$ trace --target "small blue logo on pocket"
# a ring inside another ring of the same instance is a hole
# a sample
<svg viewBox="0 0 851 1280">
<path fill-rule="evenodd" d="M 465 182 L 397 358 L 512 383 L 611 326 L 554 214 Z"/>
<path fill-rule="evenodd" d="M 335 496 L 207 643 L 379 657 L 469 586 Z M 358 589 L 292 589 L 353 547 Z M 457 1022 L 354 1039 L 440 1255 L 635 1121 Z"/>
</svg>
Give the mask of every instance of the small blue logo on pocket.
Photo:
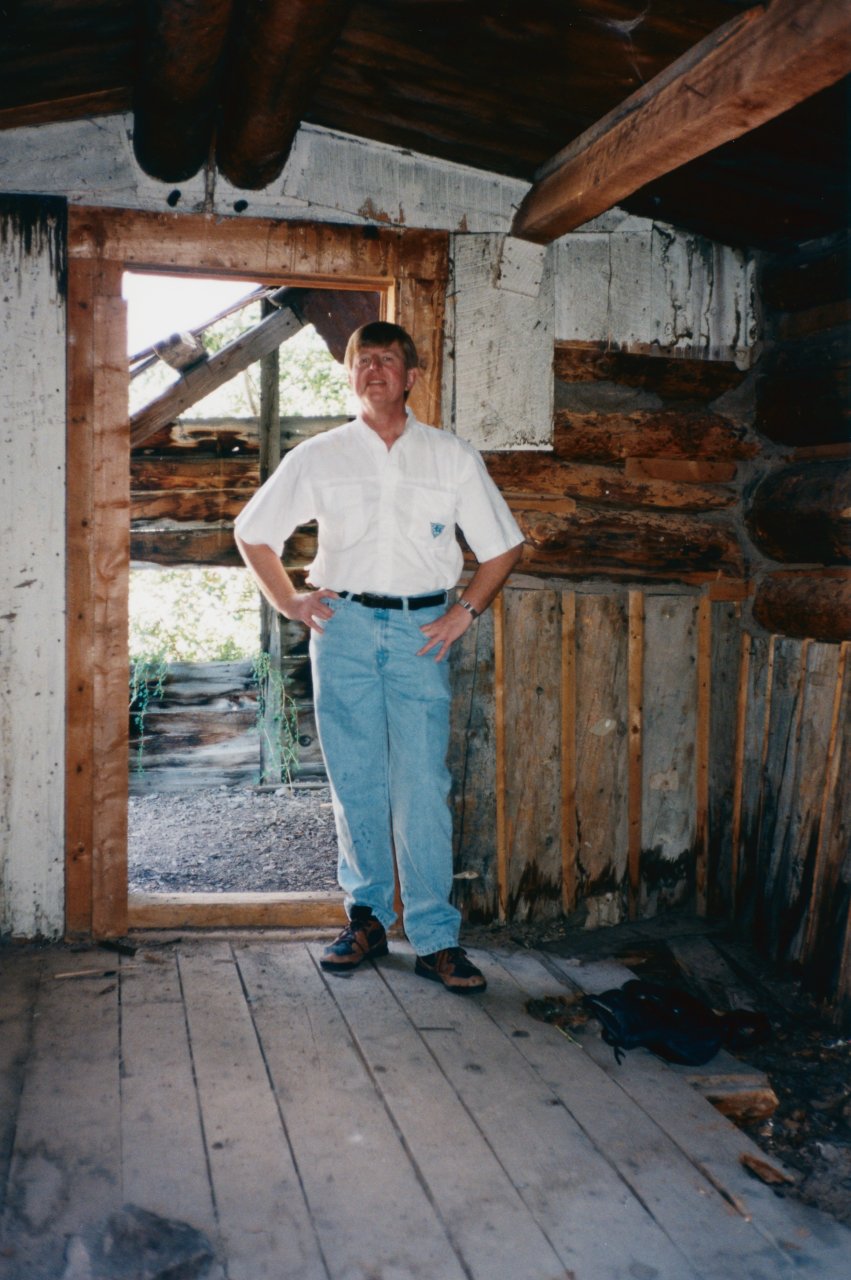
<svg viewBox="0 0 851 1280">
<path fill-rule="evenodd" d="M 438 538 L 445 528 L 445 524 L 435 523 L 431 523 L 431 530 L 433 538 Z"/>
</svg>

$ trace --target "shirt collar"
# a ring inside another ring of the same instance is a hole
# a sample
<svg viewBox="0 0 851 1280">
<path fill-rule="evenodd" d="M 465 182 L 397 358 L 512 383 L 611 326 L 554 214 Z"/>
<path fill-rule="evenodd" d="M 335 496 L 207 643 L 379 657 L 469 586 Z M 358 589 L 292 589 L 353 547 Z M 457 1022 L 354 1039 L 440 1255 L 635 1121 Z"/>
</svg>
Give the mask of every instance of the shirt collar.
<svg viewBox="0 0 851 1280">
<path fill-rule="evenodd" d="M 351 425 L 374 446 L 378 446 L 382 451 L 387 452 L 385 444 L 374 430 L 366 424 L 359 413 L 353 420 Z M 418 422 L 410 408 L 406 408 L 406 414 L 407 418 L 405 427 L 394 448 L 398 446 L 410 433 L 412 427 Z"/>
</svg>

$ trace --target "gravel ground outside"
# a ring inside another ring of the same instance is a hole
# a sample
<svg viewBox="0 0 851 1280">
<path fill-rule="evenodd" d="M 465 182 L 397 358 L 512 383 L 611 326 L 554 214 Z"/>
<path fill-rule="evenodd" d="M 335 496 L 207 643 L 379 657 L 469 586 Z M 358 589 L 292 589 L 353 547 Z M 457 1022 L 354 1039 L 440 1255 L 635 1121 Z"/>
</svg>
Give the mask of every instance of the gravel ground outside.
<svg viewBox="0 0 851 1280">
<path fill-rule="evenodd" d="M 139 892 L 292 892 L 336 889 L 337 841 L 328 786 L 267 789 L 253 787 L 202 789 L 172 795 L 155 793 L 129 799 L 129 890 Z"/>
</svg>

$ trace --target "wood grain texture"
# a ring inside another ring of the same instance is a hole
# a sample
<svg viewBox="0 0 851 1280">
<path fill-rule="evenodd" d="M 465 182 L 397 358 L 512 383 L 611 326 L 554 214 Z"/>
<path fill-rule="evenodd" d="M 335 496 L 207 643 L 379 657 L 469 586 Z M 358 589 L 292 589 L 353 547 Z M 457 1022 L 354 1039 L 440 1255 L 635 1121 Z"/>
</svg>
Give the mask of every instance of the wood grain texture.
<svg viewBox="0 0 851 1280">
<path fill-rule="evenodd" d="M 484 922 L 497 918 L 499 909 L 496 816 L 497 759 L 494 630 L 494 610 L 487 610 L 453 647 L 451 654 L 452 703 L 450 745 L 448 760 L 452 781 L 451 801 L 454 813 L 454 859 L 455 877 L 453 899 L 467 921 Z"/>
<path fill-rule="evenodd" d="M 804 700 L 804 680 L 809 642 L 784 639 L 775 642 L 773 677 L 764 763 L 762 807 L 756 870 L 756 894 L 754 916 L 754 939 L 762 952 L 778 960 L 782 954 L 780 935 L 785 932 L 784 941 L 788 944 L 792 939 L 783 929 L 787 888 L 785 872 L 789 854 L 788 831 L 797 799 L 798 757 Z"/>
<path fill-rule="evenodd" d="M 6 1199 L 2 1223 L 4 1258 L 16 1280 L 35 1280 L 63 1274 L 68 1238 L 78 1234 L 83 1223 L 102 1219 L 121 1204 L 120 1056 L 118 1034 L 118 983 L 78 981 L 73 999 L 54 973 L 72 973 L 91 964 L 91 956 L 53 951 L 43 968 L 25 1085 L 18 1105 L 10 1177 L 19 1194 Z"/>
<path fill-rule="evenodd" d="M 145 26 L 134 93 L 133 151 L 145 173 L 167 183 L 192 178 L 207 160 L 214 131 L 220 68 L 233 7 L 233 0 L 158 0 L 144 9 Z"/>
<path fill-rule="evenodd" d="M 651 914 L 689 900 L 694 892 L 694 864 L 696 805 L 697 626 L 697 602 L 691 597 L 649 596 L 645 597 L 643 716 L 643 769 L 640 914 Z"/>
<path fill-rule="evenodd" d="M 544 919 L 560 913 L 562 896 L 560 747 L 561 623 L 559 594 L 552 591 L 530 591 L 514 589 L 504 593 L 505 635 L 505 675 L 506 825 L 508 862 L 507 909 L 508 919 Z"/>
<path fill-rule="evenodd" d="M 274 219 L 240 219 L 238 235 L 231 220 L 196 214 L 156 213 L 118 209 L 99 209 L 73 205 L 69 212 L 69 257 L 107 256 L 134 266 L 194 273 L 211 270 L 220 275 L 246 275 L 251 279 L 317 286 L 388 289 L 394 279 L 409 276 L 425 280 L 446 280 L 448 272 L 448 236 L 444 232 L 339 226 L 329 223 L 279 221 Z"/>
<path fill-rule="evenodd" d="M 833 704 L 827 741 L 823 789 L 813 870 L 811 900 L 801 951 L 811 973 L 810 982 L 820 995 L 839 999 L 840 1005 L 848 1001 L 850 992 L 845 990 L 842 957 L 849 920 L 849 896 L 842 852 L 841 833 L 843 826 L 847 827 L 849 746 L 851 738 L 848 722 L 851 711 L 851 693 L 849 689 L 849 646 L 846 642 L 839 649 Z"/>
<path fill-rule="evenodd" d="M 195 928 L 202 929 L 254 927 L 283 928 L 338 928 L 347 922 L 341 895 L 333 893 L 299 893 L 280 895 L 259 893 L 237 893 L 131 894 L 128 904 L 128 929 L 174 929 Z"/>
<path fill-rule="evenodd" d="M 708 830 L 709 821 L 710 759 L 712 678 L 713 674 L 711 658 L 712 642 L 712 604 L 706 595 L 700 598 L 697 617 L 697 701 L 695 719 L 695 825 L 694 860 L 695 904 L 698 915 L 707 915 L 709 867 Z"/>
<path fill-rule="evenodd" d="M 710 671 L 709 728 L 707 768 L 707 904 L 711 915 L 729 915 L 732 910 L 737 873 L 732 854 L 736 844 L 733 832 L 736 786 L 740 775 L 739 735 L 740 691 L 739 669 L 742 644 L 741 606 L 735 602 L 711 603 L 710 638 Z"/>
<path fill-rule="evenodd" d="M 755 585 L 753 608 L 755 619 L 769 631 L 799 639 L 813 638 L 835 644 L 851 638 L 851 569 L 814 569 L 781 570 L 761 576 Z"/>
<path fill-rule="evenodd" d="M 514 513 L 526 541 L 523 560 L 524 571 L 575 578 L 598 576 L 631 580 L 706 581 L 721 577 L 743 578 L 745 571 L 745 557 L 736 531 L 731 522 L 678 512 L 661 513 L 643 510 L 621 511 L 589 504 L 565 515 L 515 506 Z"/>
<path fill-rule="evenodd" d="M 830 769 L 830 746 L 834 715 L 837 711 L 836 696 L 840 647 L 813 642 L 806 645 L 806 659 L 802 677 L 801 708 L 794 788 L 794 798 L 782 836 L 777 867 L 776 890 L 773 899 L 777 944 L 787 964 L 799 962 L 805 949 L 809 915 L 818 909 L 817 877 L 825 792 Z M 778 911 L 781 894 L 783 899 L 782 911 Z"/>
<path fill-rule="evenodd" d="M 753 646 L 751 637 L 742 629 L 740 637 L 740 645 L 738 665 L 738 682 L 734 749 L 732 758 L 733 786 L 730 826 L 730 869 L 729 890 L 731 911 L 734 918 L 738 916 L 740 901 L 741 855 L 741 841 L 743 812 L 746 739 L 748 718 L 748 693 L 750 677 L 750 668 Z"/>
<path fill-rule="evenodd" d="M 653 392 L 666 400 L 691 401 L 711 401 L 740 384 L 746 375 L 731 360 L 701 360 L 679 355 L 672 357 L 660 352 L 644 354 L 613 349 L 601 343 L 557 341 L 554 345 L 554 359 L 553 368 L 555 377 L 569 383 L 609 382 Z"/>
<path fill-rule="evenodd" d="M 851 66 L 851 30 L 843 6 L 816 0 L 777 0 L 767 12 L 759 9 L 735 15 L 658 74 L 545 164 L 518 211 L 511 231 L 519 237 L 545 244 L 602 213 L 652 180 L 757 127 L 843 77 Z"/>
<path fill-rule="evenodd" d="M 67 552 L 66 597 L 69 622 L 66 656 L 65 927 L 70 936 L 90 933 L 92 914 L 92 851 L 95 814 L 92 800 L 94 757 L 92 726 L 94 714 L 94 685 L 91 661 L 94 622 L 91 595 L 91 531 L 94 527 L 92 422 L 94 370 L 93 366 L 95 267 L 93 261 L 69 263 L 68 325 L 75 338 L 68 357 L 68 429 L 66 437 L 67 501 Z"/>
<path fill-rule="evenodd" d="M 851 460 L 803 460 L 783 467 L 767 475 L 753 494 L 747 507 L 746 516 L 750 537 L 765 556 L 785 564 L 851 565 Z"/>
<path fill-rule="evenodd" d="M 254 191 L 266 187 L 279 175 L 289 155 L 299 124 L 309 107 L 317 81 L 349 15 L 353 0 L 289 0 L 285 5 L 265 3 L 261 0 L 244 0 L 239 7 L 239 21 L 233 24 L 222 86 L 222 106 L 216 140 L 216 160 L 223 175 L 236 187 Z"/>
<path fill-rule="evenodd" d="M 577 778 L 576 736 L 577 694 L 576 677 L 576 596 L 574 592 L 563 592 L 561 602 L 562 625 L 561 638 L 561 819 L 562 879 L 562 907 L 565 915 L 572 912 L 576 904 L 578 861 L 578 830 L 576 806 Z"/>
<path fill-rule="evenodd" d="M 740 833 L 738 851 L 739 873 L 737 882 L 738 914 L 740 919 L 752 922 L 760 885 L 760 853 L 764 803 L 764 771 L 767 757 L 774 675 L 774 658 L 776 641 L 774 637 L 750 637 L 747 683 L 743 695 L 745 701 L 742 764 Z"/>
<path fill-rule="evenodd" d="M 110 292 L 94 301 L 94 492 L 93 593 L 96 690 L 93 724 L 95 771 L 95 829 L 93 839 L 92 877 L 97 889 L 92 898 L 92 932 L 97 937 L 117 936 L 126 932 L 127 836 L 127 777 L 124 765 L 128 743 L 127 701 L 129 554 L 129 435 L 128 408 L 129 380 L 126 362 L 126 303 L 110 291 L 121 287 L 117 266 L 109 281 Z"/>
<path fill-rule="evenodd" d="M 693 511 L 723 509 L 731 506 L 736 501 L 736 494 L 727 486 L 706 484 L 678 479 L 630 474 L 628 469 L 566 462 L 545 455 L 515 452 L 502 455 L 488 452 L 484 457 L 490 474 L 502 490 L 516 494 L 555 495 L 579 498 L 605 506 Z"/>
<path fill-rule="evenodd" d="M 628 845 L 629 919 L 635 919 L 639 912 L 641 885 L 642 818 L 643 812 L 643 735 L 644 689 L 645 621 L 643 592 L 633 589 L 628 593 L 628 648 L 627 652 L 628 708 Z"/>
<path fill-rule="evenodd" d="M 706 409 L 690 407 L 680 409 L 666 408 L 625 412 L 556 410 L 554 425 L 554 449 L 559 459 L 606 463 L 632 457 L 733 461 L 756 456 L 760 447 L 745 429 Z"/>
<path fill-rule="evenodd" d="M 576 596 L 575 721 L 577 867 L 575 872 L 577 900 L 588 910 L 590 924 L 615 924 L 627 916 L 628 790 L 627 623 L 626 600 L 623 594 L 592 595 L 583 593 Z"/>
</svg>

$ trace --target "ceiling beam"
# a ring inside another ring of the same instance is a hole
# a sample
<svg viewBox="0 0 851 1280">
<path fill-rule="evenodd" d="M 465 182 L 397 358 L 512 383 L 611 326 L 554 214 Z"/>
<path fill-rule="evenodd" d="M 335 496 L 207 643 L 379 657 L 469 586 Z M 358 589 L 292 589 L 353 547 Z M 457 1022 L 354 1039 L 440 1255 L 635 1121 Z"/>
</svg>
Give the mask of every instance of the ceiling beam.
<svg viewBox="0 0 851 1280">
<path fill-rule="evenodd" d="M 317 81 L 347 19 L 354 0 L 246 0 L 240 7 L 231 38 L 231 55 L 227 66 L 217 144 L 217 165 L 225 177 L 236 187 L 252 190 L 264 188 L 281 173 Z"/>
<path fill-rule="evenodd" d="M 601 214 L 659 176 L 759 126 L 851 72 L 851 6 L 847 0 L 773 0 L 734 17 L 705 38 L 544 165 L 516 214 L 512 235 L 546 244 Z"/>
<path fill-rule="evenodd" d="M 274 300 L 280 308 L 203 362 L 194 366 L 155 399 L 130 417 L 131 448 L 138 448 L 192 405 L 278 347 L 304 327 L 304 321 L 293 313 L 290 302 L 296 300 L 300 291 L 281 290 Z"/>
<path fill-rule="evenodd" d="M 146 24 L 138 73 L 134 89 L 134 151 L 141 168 L 150 176 L 165 182 L 185 181 L 195 175 L 208 159 L 212 143 L 220 75 L 234 0 L 154 0 L 146 6 Z"/>
</svg>

